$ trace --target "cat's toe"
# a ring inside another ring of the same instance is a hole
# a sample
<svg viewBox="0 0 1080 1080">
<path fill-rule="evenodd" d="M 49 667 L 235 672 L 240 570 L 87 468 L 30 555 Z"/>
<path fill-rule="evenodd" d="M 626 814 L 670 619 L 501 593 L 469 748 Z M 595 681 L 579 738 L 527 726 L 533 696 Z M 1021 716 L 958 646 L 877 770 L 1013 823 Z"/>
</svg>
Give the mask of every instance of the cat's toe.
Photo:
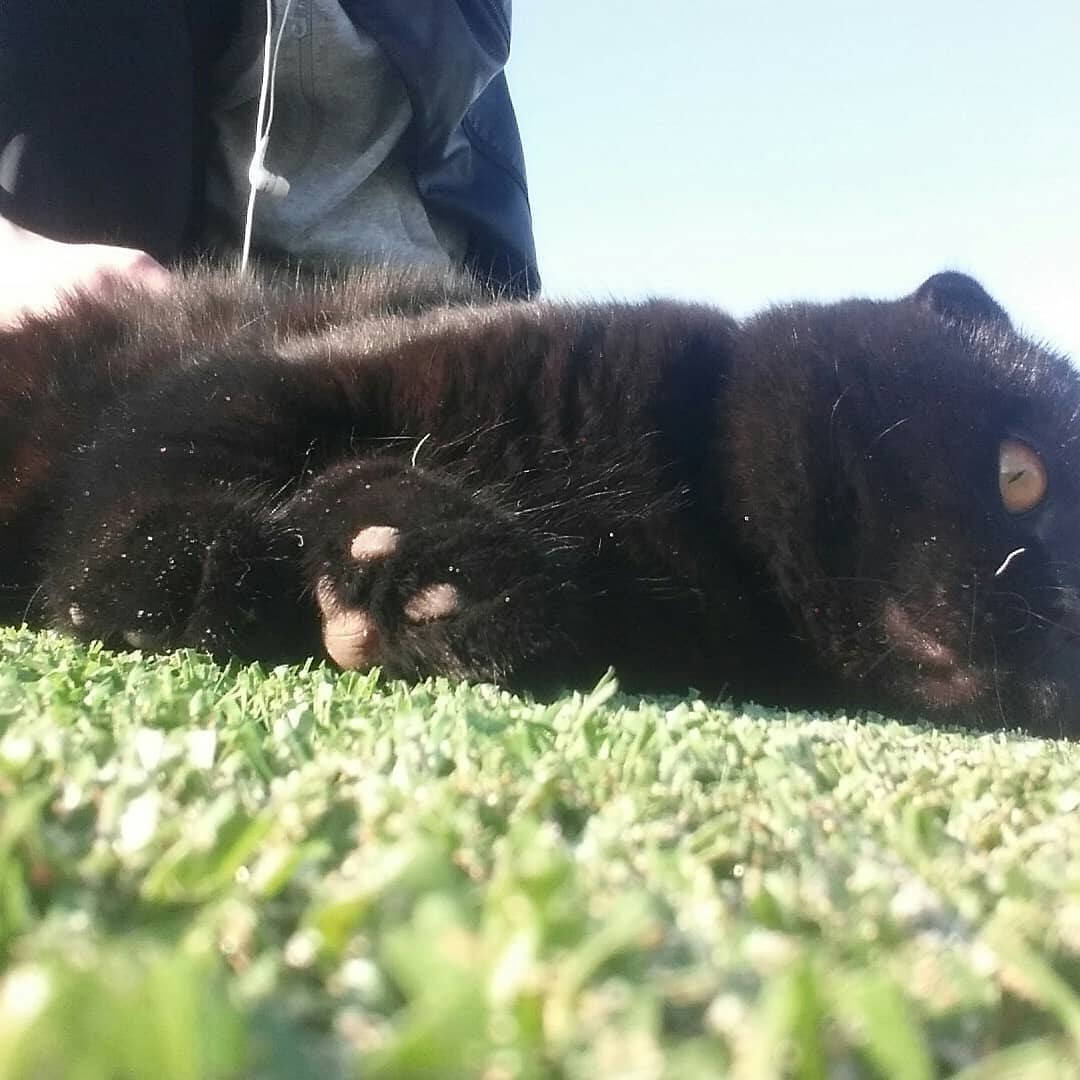
<svg viewBox="0 0 1080 1080">
<path fill-rule="evenodd" d="M 351 608 L 341 603 L 337 598 L 333 584 L 328 577 L 322 577 L 317 584 L 315 594 L 321 615 L 323 644 L 328 656 L 341 668 L 347 670 L 365 670 L 377 664 L 382 650 L 383 638 L 375 619 L 365 608 Z"/>
<path fill-rule="evenodd" d="M 400 531 L 395 527 L 383 525 L 373 525 L 361 529 L 352 539 L 350 546 L 351 557 L 361 563 L 373 562 L 388 557 L 396 552 L 400 544 L 401 538 Z"/>
<path fill-rule="evenodd" d="M 404 607 L 404 613 L 407 620 L 415 624 L 430 622 L 447 617 L 456 613 L 461 605 L 461 597 L 459 591 L 450 583 L 437 583 L 420 589 L 409 598 Z"/>
<path fill-rule="evenodd" d="M 128 630 L 122 634 L 124 641 L 132 648 L 147 652 L 152 652 L 162 648 L 163 636 L 159 634 L 155 634 L 142 630 Z"/>
</svg>

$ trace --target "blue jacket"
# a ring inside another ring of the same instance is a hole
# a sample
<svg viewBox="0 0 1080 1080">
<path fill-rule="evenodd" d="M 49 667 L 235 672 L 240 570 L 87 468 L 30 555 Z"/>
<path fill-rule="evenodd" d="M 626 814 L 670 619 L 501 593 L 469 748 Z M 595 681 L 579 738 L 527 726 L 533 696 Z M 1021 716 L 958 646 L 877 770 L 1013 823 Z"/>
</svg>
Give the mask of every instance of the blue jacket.
<svg viewBox="0 0 1080 1080">
<path fill-rule="evenodd" d="M 412 103 L 414 121 L 413 166 L 421 197 L 427 207 L 465 225 L 468 235 L 467 263 L 482 275 L 519 296 L 536 292 L 539 284 L 521 141 L 503 70 L 510 51 L 510 0 L 339 0 L 351 20 L 377 42 L 400 73 Z"/>
</svg>

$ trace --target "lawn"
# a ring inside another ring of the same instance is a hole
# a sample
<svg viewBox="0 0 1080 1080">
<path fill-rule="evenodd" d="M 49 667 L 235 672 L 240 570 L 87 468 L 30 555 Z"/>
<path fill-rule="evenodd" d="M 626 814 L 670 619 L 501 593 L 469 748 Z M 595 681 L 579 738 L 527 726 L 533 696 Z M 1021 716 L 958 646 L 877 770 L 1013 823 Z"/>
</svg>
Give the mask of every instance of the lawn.
<svg viewBox="0 0 1080 1080">
<path fill-rule="evenodd" d="M 549 705 L 437 680 L 410 687 L 323 668 L 222 668 L 192 653 L 153 659 L 77 647 L 54 636 L 0 630 L 0 1080 L 194 1080 L 198 1078 L 654 1078 L 1055 1078 L 1077 1076 L 1080 1042 L 1080 746 L 1011 734 L 981 735 L 900 725 L 876 716 L 821 716 L 620 695 L 613 679 Z"/>
</svg>

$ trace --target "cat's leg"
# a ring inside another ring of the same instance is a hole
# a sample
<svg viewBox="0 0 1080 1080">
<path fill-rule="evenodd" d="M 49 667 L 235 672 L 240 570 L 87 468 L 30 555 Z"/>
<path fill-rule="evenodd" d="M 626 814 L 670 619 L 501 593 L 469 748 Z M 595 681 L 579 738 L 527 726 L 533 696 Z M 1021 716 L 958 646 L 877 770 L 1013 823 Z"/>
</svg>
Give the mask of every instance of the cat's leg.
<svg viewBox="0 0 1080 1080">
<path fill-rule="evenodd" d="M 543 689 L 586 677 L 577 648 L 587 607 L 577 573 L 578 557 L 570 540 L 546 534 L 525 523 L 526 518 L 498 506 L 498 492 L 471 490 L 448 475 L 413 468 L 408 461 L 370 460 L 334 466 L 294 500 L 284 516 L 304 541 L 303 556 L 308 587 L 321 619 L 325 652 L 341 667 L 360 670 L 380 665 L 389 675 L 407 677 L 439 674 Z"/>
</svg>

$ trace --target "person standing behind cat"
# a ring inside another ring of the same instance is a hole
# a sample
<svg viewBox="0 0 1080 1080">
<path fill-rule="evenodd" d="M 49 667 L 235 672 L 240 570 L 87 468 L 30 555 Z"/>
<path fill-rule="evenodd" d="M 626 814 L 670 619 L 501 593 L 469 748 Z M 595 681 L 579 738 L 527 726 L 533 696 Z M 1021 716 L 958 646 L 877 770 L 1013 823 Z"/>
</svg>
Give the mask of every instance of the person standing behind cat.
<svg viewBox="0 0 1080 1080">
<path fill-rule="evenodd" d="M 0 7 L 0 324 L 28 310 L 46 310 L 69 288 L 106 292 L 119 281 L 163 289 L 170 281 L 164 267 L 189 256 L 237 249 L 242 234 L 262 72 L 266 0 L 6 0 Z M 255 204 L 254 249 L 262 254 L 340 263 L 372 258 L 465 266 L 509 295 L 532 295 L 539 286 L 521 144 L 503 70 L 509 52 L 511 0 L 410 0 L 272 0 L 274 37 L 283 29 L 276 71 L 275 118 L 264 163 L 279 194 L 263 193 Z"/>
</svg>

